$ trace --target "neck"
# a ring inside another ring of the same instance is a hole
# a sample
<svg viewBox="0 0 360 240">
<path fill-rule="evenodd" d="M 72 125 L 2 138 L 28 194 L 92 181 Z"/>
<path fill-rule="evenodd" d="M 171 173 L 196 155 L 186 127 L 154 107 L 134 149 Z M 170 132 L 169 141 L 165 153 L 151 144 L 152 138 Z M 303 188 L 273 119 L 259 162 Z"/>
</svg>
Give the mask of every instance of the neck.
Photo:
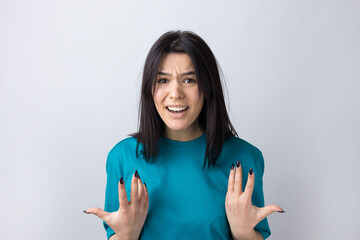
<svg viewBox="0 0 360 240">
<path fill-rule="evenodd" d="M 204 133 L 204 131 L 197 122 L 196 122 L 193 127 L 189 127 L 188 129 L 182 130 L 173 130 L 165 126 L 165 132 L 164 136 L 172 140 L 179 141 L 189 141 L 197 138 L 203 135 Z"/>
</svg>

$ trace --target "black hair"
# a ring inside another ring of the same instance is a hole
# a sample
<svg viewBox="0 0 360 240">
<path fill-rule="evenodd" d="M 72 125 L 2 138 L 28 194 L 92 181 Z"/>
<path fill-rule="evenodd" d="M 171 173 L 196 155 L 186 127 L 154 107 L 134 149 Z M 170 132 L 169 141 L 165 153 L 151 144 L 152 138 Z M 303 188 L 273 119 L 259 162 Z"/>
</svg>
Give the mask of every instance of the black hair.
<svg viewBox="0 0 360 240">
<path fill-rule="evenodd" d="M 211 50 L 204 40 L 194 33 L 190 31 L 181 31 L 180 30 L 166 32 L 154 43 L 149 52 L 146 59 L 143 72 L 140 102 L 139 109 L 139 131 L 128 135 L 137 138 L 136 156 L 139 157 L 138 149 L 140 143 L 144 145 L 141 153 L 146 161 L 149 162 L 151 158 L 155 161 L 159 151 L 158 143 L 160 138 L 164 133 L 164 123 L 156 109 L 153 98 L 153 94 L 155 90 L 156 78 L 161 59 L 164 54 L 171 53 L 184 53 L 188 54 L 192 61 L 194 66 L 198 84 L 199 95 L 204 94 L 204 102 L 203 107 L 198 117 L 201 128 L 205 130 L 206 138 L 206 150 L 204 154 L 204 162 L 203 169 L 208 161 L 208 167 L 214 166 L 221 152 L 225 140 L 232 136 L 238 136 L 235 129 L 231 123 L 226 109 L 219 71 L 220 67 L 215 58 Z"/>
</svg>

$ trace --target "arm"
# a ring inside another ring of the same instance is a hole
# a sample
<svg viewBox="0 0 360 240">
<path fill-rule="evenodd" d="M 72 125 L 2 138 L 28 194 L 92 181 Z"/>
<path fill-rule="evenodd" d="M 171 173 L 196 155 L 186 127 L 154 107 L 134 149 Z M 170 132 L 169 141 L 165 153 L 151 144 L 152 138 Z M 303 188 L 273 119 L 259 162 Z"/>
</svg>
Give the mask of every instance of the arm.
<svg viewBox="0 0 360 240">
<path fill-rule="evenodd" d="M 259 231 L 253 230 L 248 237 L 249 238 L 238 238 L 238 239 L 233 236 L 234 240 L 263 240 L 263 239 L 262 235 L 258 232 Z M 116 240 L 115 238 L 114 240 Z"/>
<path fill-rule="evenodd" d="M 125 240 L 123 239 L 122 239 L 115 234 L 114 234 L 108 239 L 111 240 Z"/>
</svg>

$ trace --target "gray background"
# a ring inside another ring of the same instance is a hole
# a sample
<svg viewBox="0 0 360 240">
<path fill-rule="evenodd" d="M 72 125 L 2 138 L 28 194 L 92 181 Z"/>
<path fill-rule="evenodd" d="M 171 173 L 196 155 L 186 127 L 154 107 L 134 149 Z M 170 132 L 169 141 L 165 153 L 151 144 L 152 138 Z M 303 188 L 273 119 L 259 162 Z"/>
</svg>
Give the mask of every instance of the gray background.
<svg viewBox="0 0 360 240">
<path fill-rule="evenodd" d="M 360 192 L 359 188 L 360 120 L 360 1 L 274 1 L 175 1 L 22 1 L 0 0 L 0 7 L 0 209 L 0 239 L 106 239 L 101 219 L 83 214 L 82 210 L 95 206 L 103 207 L 106 180 L 105 165 L 107 153 L 119 141 L 137 129 L 137 110 L 142 67 L 150 47 L 161 34 L 172 29 L 192 30 L 201 36 L 210 46 L 223 69 L 228 91 L 227 102 L 231 119 L 241 137 L 261 149 L 265 158 L 264 192 L 266 204 L 275 203 L 287 210 L 285 214 L 274 213 L 268 218 L 272 232 L 270 239 L 356 239 L 358 235 Z"/>
</svg>

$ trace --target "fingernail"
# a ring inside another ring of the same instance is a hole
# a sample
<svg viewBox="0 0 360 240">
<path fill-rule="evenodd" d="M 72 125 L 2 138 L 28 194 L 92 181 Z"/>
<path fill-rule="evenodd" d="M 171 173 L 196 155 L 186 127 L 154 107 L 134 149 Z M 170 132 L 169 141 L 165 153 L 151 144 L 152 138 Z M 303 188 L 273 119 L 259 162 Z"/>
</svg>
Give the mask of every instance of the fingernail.
<svg viewBox="0 0 360 240">
<path fill-rule="evenodd" d="M 283 210 L 281 211 L 277 211 L 280 213 L 285 213 L 285 211 Z"/>
<path fill-rule="evenodd" d="M 234 164 L 232 164 L 231 169 L 232 171 L 234 168 Z"/>
<path fill-rule="evenodd" d="M 145 181 L 144 183 L 145 187 L 147 188 Z"/>
<path fill-rule="evenodd" d="M 137 170 L 135 172 L 135 176 L 136 178 L 140 178 Z"/>
<path fill-rule="evenodd" d="M 124 184 L 124 181 L 122 176 L 120 179 L 120 183 L 123 184 Z"/>
<path fill-rule="evenodd" d="M 91 214 L 85 210 L 83 212 L 87 214 Z"/>
<path fill-rule="evenodd" d="M 237 160 L 236 165 L 238 168 L 240 165 L 239 160 Z"/>
<path fill-rule="evenodd" d="M 251 176 L 253 173 L 253 168 L 250 168 L 249 172 Z"/>
</svg>

